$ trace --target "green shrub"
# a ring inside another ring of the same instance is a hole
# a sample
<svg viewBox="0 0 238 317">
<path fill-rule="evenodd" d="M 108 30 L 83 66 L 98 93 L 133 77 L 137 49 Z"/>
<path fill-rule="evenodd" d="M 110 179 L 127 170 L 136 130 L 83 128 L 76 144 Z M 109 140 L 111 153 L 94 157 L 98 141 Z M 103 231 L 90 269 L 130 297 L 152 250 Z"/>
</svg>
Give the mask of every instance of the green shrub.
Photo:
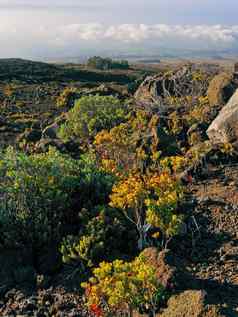
<svg viewBox="0 0 238 317">
<path fill-rule="evenodd" d="M 87 141 L 92 138 L 100 131 L 105 128 L 109 129 L 120 123 L 125 120 L 125 118 L 127 111 L 127 107 L 121 104 L 117 98 L 110 96 L 87 96 L 83 97 L 76 101 L 74 108 L 68 112 L 68 117 L 66 122 L 61 128 L 60 134 L 63 138 L 67 140 L 71 138 L 75 138 L 81 141 Z"/>
<path fill-rule="evenodd" d="M 50 241 L 59 241 L 61 234 L 61 229 L 65 223 L 73 222 L 81 208 L 103 203 L 105 202 L 110 192 L 113 182 L 112 176 L 98 170 L 92 158 L 88 156 L 83 157 L 79 160 L 75 160 L 66 155 L 62 155 L 54 149 L 50 148 L 49 152 L 44 154 L 36 154 L 28 156 L 25 154 L 16 152 L 10 147 L 6 153 L 0 154 L 0 179 L 2 180 L 0 186 L 1 198 L 0 203 L 0 230 L 5 237 L 4 242 L 8 244 L 17 243 L 29 243 L 35 246 L 40 246 Z"/>
<path fill-rule="evenodd" d="M 129 69 L 129 64 L 127 60 L 115 61 L 109 58 L 103 58 L 99 56 L 95 56 L 88 59 L 87 66 L 90 67 L 101 70 L 120 69 Z"/>
<path fill-rule="evenodd" d="M 70 235 L 63 239 L 60 249 L 63 257 L 63 261 L 66 263 L 78 266 L 83 273 L 87 272 L 90 268 L 94 267 L 104 260 L 110 260 L 130 254 L 132 255 L 136 248 L 136 233 L 132 226 L 123 216 L 123 215 L 113 208 L 98 207 L 95 211 L 89 212 L 85 210 L 81 215 L 81 224 L 79 234 L 75 236 Z"/>
</svg>

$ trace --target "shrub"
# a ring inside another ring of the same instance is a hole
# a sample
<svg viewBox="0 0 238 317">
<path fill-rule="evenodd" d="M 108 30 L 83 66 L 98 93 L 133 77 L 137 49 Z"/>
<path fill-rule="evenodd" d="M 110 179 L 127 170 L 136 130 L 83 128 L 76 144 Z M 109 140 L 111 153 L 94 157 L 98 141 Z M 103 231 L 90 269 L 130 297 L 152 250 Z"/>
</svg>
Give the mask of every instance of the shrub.
<svg viewBox="0 0 238 317">
<path fill-rule="evenodd" d="M 103 58 L 99 56 L 95 56 L 88 59 L 87 66 L 90 67 L 101 70 L 120 69 L 129 69 L 129 65 L 128 61 L 124 60 L 120 61 L 113 61 L 112 59 L 108 58 Z"/>
<path fill-rule="evenodd" d="M 66 87 L 57 98 L 56 103 L 57 106 L 60 107 L 71 107 L 74 103 L 74 101 L 77 95 L 77 89 L 74 87 Z"/>
<path fill-rule="evenodd" d="M 166 172 L 159 174 L 144 175 L 130 174 L 127 178 L 123 179 L 113 186 L 112 193 L 110 196 L 111 201 L 110 206 L 123 210 L 125 216 L 136 226 L 139 237 L 138 245 L 139 249 L 143 249 L 146 245 L 146 230 L 147 224 L 160 229 L 164 236 L 163 246 L 165 246 L 169 238 L 178 233 L 181 222 L 181 216 L 177 215 L 176 211 L 179 202 L 183 196 L 183 191 L 180 184 L 175 177 Z"/>
<path fill-rule="evenodd" d="M 163 234 L 163 238 L 162 245 L 166 248 L 170 238 L 179 233 L 181 226 L 183 217 L 177 214 L 178 203 L 182 200 L 183 196 L 183 190 L 179 182 L 173 177 L 172 177 L 167 173 L 163 173 L 160 175 L 154 175 L 149 179 L 149 183 L 148 185 L 152 192 L 152 194 L 145 202 L 147 208 L 146 219 L 148 223 L 155 227 L 160 229 Z"/>
<path fill-rule="evenodd" d="M 166 134 L 162 130 L 159 125 L 159 119 L 158 115 L 153 115 L 142 110 L 139 110 L 135 113 L 130 113 L 127 122 L 123 123 L 111 129 L 110 131 L 106 130 L 101 131 L 96 135 L 94 143 L 96 148 L 96 152 L 99 157 L 99 161 L 104 169 L 108 171 L 111 171 L 118 175 L 126 175 L 133 170 L 135 172 L 144 173 L 145 169 L 152 164 L 157 166 L 159 156 L 162 152 L 166 152 L 170 148 L 172 144 L 171 140 L 169 141 Z"/>
<path fill-rule="evenodd" d="M 79 267 L 82 273 L 86 273 L 93 267 L 94 267 L 104 260 L 112 260 L 118 257 L 135 254 L 135 239 L 136 235 L 132 227 L 118 211 L 114 209 L 101 207 L 100 212 L 88 212 L 88 216 L 85 216 L 86 210 L 82 216 L 80 230 L 78 235 L 74 236 L 68 236 L 64 238 L 60 248 L 61 254 L 62 252 L 64 262 Z"/>
<path fill-rule="evenodd" d="M 1 153 L 0 166 L 0 171 L 1 185 L 0 183 L 1 201 L 0 210 L 1 214 L 0 223 L 2 226 L 1 230 L 5 236 L 10 236 L 7 242 L 12 243 L 21 241 L 24 243 L 30 243 L 37 247 L 50 241 L 58 241 L 60 237 L 63 222 L 72 222 L 82 207 L 104 203 L 111 188 L 113 181 L 112 177 L 97 169 L 92 159 L 88 157 L 83 157 L 78 161 L 61 154 L 51 147 L 49 152 L 44 154 L 36 154 L 28 156 L 25 154 L 16 152 L 10 147 L 5 154 Z M 17 238 L 11 240 L 12 234 Z"/>
<path fill-rule="evenodd" d="M 132 317 L 132 310 L 137 309 L 148 310 L 154 313 L 154 314 L 166 297 L 166 293 L 164 288 L 160 283 L 156 276 L 156 268 L 147 263 L 146 259 L 141 255 L 131 262 L 124 262 L 120 260 L 116 260 L 112 263 L 104 262 L 100 263 L 99 267 L 93 270 L 94 276 L 90 279 L 88 283 L 82 283 L 83 288 L 85 288 L 86 302 L 89 309 L 95 316 L 109 316 L 111 314 L 114 316 L 120 313 L 129 313 Z"/>
<path fill-rule="evenodd" d="M 160 160 L 160 165 L 163 170 L 168 172 L 169 173 L 178 173 L 183 171 L 186 167 L 188 163 L 188 161 L 185 157 L 181 156 L 168 156 L 170 157 L 166 157 Z"/>
<path fill-rule="evenodd" d="M 117 98 L 110 96 L 87 96 L 83 97 L 76 101 L 74 108 L 69 111 L 67 120 L 65 124 L 61 127 L 60 133 L 63 138 L 67 140 L 71 138 L 75 138 L 81 141 L 87 141 L 95 136 L 100 131 L 105 128 L 110 129 L 125 120 L 125 118 L 127 111 L 127 107 L 121 104 Z"/>
</svg>

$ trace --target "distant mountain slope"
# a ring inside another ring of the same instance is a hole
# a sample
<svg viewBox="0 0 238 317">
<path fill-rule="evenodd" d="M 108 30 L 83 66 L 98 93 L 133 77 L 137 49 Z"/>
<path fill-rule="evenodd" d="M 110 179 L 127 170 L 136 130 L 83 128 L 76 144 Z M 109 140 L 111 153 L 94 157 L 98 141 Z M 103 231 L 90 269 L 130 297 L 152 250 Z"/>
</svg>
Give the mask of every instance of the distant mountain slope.
<svg viewBox="0 0 238 317">
<path fill-rule="evenodd" d="M 26 79 L 27 77 L 32 78 L 30 77 L 45 78 L 50 78 L 55 74 L 59 72 L 59 70 L 56 66 L 41 62 L 29 61 L 31 60 L 17 59 L 14 58 L 10 59 L 0 59 L 0 79 L 12 79 L 16 77 L 16 79 Z"/>
<path fill-rule="evenodd" d="M 32 61 L 28 60 L 10 58 L 12 59 L 0 59 L 0 81 L 8 81 L 15 80 L 22 81 L 28 83 L 35 83 L 51 81 L 70 81 L 95 82 L 114 82 L 123 84 L 127 84 L 134 80 L 136 76 L 141 74 L 130 74 L 126 72 L 122 73 L 112 72 L 98 72 L 92 70 L 82 69 L 80 67 L 76 67 L 64 65 L 57 65 L 41 62 Z"/>
</svg>

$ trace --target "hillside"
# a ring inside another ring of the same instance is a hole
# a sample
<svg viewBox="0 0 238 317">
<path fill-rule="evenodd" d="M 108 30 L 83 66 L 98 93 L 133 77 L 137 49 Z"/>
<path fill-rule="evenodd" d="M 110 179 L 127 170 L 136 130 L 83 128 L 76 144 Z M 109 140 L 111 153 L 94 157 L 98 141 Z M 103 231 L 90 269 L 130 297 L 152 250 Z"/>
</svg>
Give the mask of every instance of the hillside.
<svg viewBox="0 0 238 317">
<path fill-rule="evenodd" d="M 75 67 L 73 63 L 73 65 L 57 65 L 20 59 L 0 59 L 0 80 L 5 81 L 19 81 L 29 83 L 36 83 L 57 81 L 64 82 L 74 81 L 93 82 L 114 82 L 118 83 L 127 84 L 134 80 L 136 77 L 140 76 L 140 73 L 132 72 L 131 74 L 125 71 L 123 72 L 112 71 L 110 72 L 98 71 L 96 72 L 92 70 L 81 68 L 83 67 Z"/>
<path fill-rule="evenodd" d="M 238 76 L 227 65 L 207 62 L 162 62 L 158 65 L 131 65 L 129 70 L 97 71 L 80 64 L 55 65 L 18 59 L 0 59 L 0 289 L 0 316 L 43 317 L 118 317 L 238 317 L 238 195 L 238 137 L 237 128 L 238 104 Z"/>
</svg>

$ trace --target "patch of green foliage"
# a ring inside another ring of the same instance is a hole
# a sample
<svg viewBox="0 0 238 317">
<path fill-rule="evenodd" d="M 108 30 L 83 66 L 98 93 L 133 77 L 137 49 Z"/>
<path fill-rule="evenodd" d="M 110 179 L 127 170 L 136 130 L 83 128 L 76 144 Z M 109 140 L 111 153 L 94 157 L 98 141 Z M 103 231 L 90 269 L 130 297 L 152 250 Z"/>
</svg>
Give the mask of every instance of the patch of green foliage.
<svg viewBox="0 0 238 317">
<path fill-rule="evenodd" d="M 128 61 L 124 60 L 119 61 L 115 61 L 109 58 L 103 58 L 99 56 L 95 56 L 88 59 L 87 66 L 90 67 L 101 70 L 121 69 L 129 69 L 129 65 Z"/>
<path fill-rule="evenodd" d="M 0 207 L 0 221 L 1 243 L 5 245 L 29 244 L 35 247 L 39 247 L 51 241 L 56 241 L 60 240 L 64 226 L 76 218 L 81 208 L 99 204 L 104 204 L 110 192 L 113 182 L 113 177 L 97 168 L 93 159 L 87 156 L 83 157 L 79 160 L 75 160 L 66 155 L 61 154 L 52 148 L 46 154 L 35 154 L 28 156 L 26 154 L 17 152 L 10 147 L 6 152 L 0 154 L 0 176 L 1 180 L 0 189 L 1 194 Z"/>
<path fill-rule="evenodd" d="M 74 108 L 68 112 L 68 117 L 66 122 L 61 128 L 60 134 L 63 138 L 67 140 L 71 138 L 75 138 L 81 141 L 87 141 L 94 137 L 100 131 L 105 128 L 110 129 L 124 121 L 128 110 L 126 106 L 121 104 L 121 103 L 117 98 L 110 96 L 86 96 L 88 97 L 83 97 L 76 101 Z"/>
<path fill-rule="evenodd" d="M 99 206 L 90 212 L 86 210 L 81 212 L 79 231 L 78 235 L 70 235 L 64 238 L 61 245 L 60 250 L 62 254 L 64 262 L 81 268 L 81 272 L 85 272 L 89 269 L 98 265 L 101 261 L 110 259 L 112 260 L 125 255 L 133 255 L 135 250 L 136 240 L 136 233 L 132 226 L 118 210 L 108 207 Z"/>
</svg>

